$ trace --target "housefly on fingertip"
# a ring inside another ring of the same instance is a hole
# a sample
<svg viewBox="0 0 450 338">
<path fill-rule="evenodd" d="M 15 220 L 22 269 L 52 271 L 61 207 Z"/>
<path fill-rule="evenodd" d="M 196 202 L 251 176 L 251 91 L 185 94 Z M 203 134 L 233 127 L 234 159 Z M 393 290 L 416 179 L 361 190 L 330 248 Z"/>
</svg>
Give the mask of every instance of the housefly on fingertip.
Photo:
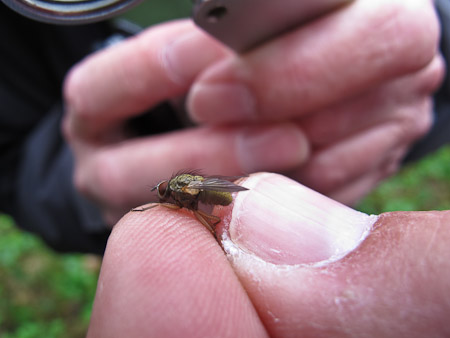
<svg viewBox="0 0 450 338">
<path fill-rule="evenodd" d="M 231 182 L 246 176 L 203 176 L 195 172 L 182 172 L 172 176 L 170 179 L 159 182 L 156 186 L 152 188 L 152 191 L 156 191 L 159 201 L 155 203 L 151 203 L 143 206 L 132 209 L 132 211 L 145 211 L 160 205 L 172 209 L 176 209 L 185 208 L 192 211 L 198 220 L 215 236 L 215 226 L 222 220 L 218 217 L 207 213 L 198 208 L 200 202 L 207 205 L 219 205 L 226 206 L 232 203 L 233 200 L 232 193 L 245 191 L 249 189 Z"/>
</svg>

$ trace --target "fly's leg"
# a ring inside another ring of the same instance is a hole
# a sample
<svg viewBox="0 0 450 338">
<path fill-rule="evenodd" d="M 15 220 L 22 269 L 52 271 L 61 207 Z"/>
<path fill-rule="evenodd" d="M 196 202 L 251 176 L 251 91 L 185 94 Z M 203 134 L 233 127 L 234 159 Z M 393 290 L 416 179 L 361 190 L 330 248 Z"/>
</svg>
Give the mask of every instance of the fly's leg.
<svg viewBox="0 0 450 338">
<path fill-rule="evenodd" d="M 136 212 L 142 212 L 153 208 L 159 205 L 159 203 L 149 203 L 132 209 L 130 210 Z"/>
<path fill-rule="evenodd" d="M 221 221 L 220 217 L 208 214 L 200 210 L 196 210 L 197 212 L 198 213 L 211 222 L 214 227 Z"/>
<path fill-rule="evenodd" d="M 160 205 L 170 209 L 172 209 L 176 210 L 181 208 L 181 206 L 171 203 L 163 202 L 158 204 L 160 204 Z"/>
<path fill-rule="evenodd" d="M 215 236 L 215 232 L 214 231 L 211 224 L 209 223 L 207 219 L 202 216 L 198 211 L 194 211 L 194 214 L 199 221 Z"/>
<path fill-rule="evenodd" d="M 221 220 L 218 216 L 210 215 L 200 210 L 193 210 L 195 216 L 214 236 L 217 239 L 215 232 L 215 227 Z M 167 208 L 176 210 L 181 208 L 181 206 L 175 204 L 164 202 L 154 202 L 135 208 L 131 209 L 131 211 L 142 212 L 153 208 L 157 206 L 162 206 Z"/>
<path fill-rule="evenodd" d="M 218 217 L 213 215 L 210 215 L 200 210 L 195 210 L 194 213 L 195 216 L 214 236 L 216 238 L 215 230 L 215 225 L 216 225 L 222 220 Z"/>
<path fill-rule="evenodd" d="M 167 203 L 153 202 L 142 206 L 131 209 L 131 211 L 135 211 L 142 212 L 153 208 L 157 206 L 163 206 L 170 209 L 180 209 L 181 207 L 177 205 L 171 203 Z"/>
</svg>

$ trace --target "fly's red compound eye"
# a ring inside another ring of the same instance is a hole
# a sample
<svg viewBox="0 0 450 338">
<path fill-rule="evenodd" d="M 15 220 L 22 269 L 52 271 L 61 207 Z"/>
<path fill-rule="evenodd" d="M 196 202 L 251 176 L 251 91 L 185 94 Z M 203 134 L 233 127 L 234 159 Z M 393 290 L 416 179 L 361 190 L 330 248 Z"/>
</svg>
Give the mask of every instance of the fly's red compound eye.
<svg viewBox="0 0 450 338">
<path fill-rule="evenodd" d="M 167 192 L 168 182 L 169 181 L 165 180 L 157 184 L 152 190 L 155 190 L 156 188 L 157 192 L 158 198 L 163 199 L 164 199 L 167 197 L 165 196 Z"/>
</svg>

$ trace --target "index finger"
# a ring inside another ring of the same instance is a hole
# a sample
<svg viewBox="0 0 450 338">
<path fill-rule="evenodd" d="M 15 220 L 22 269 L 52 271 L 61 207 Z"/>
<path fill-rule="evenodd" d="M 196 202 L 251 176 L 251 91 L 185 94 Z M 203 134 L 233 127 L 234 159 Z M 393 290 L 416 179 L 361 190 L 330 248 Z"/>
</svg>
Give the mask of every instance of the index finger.
<svg viewBox="0 0 450 338">
<path fill-rule="evenodd" d="M 359 0 L 346 6 L 239 57 L 226 59 L 210 68 L 196 81 L 190 93 L 188 103 L 189 111 L 194 119 L 201 122 L 218 123 L 244 121 L 279 120 L 298 117 L 334 104 L 375 87 L 388 80 L 422 69 L 432 60 L 436 52 L 439 34 L 438 20 L 431 1 L 414 0 L 409 2 L 386 0 L 381 1 Z"/>
<path fill-rule="evenodd" d="M 177 211 L 159 207 L 140 213 L 130 213 L 124 216 L 114 228 L 106 249 L 98 285 L 88 337 L 267 337 L 265 329 L 222 251 L 213 237 L 192 215 L 182 209 Z"/>
<path fill-rule="evenodd" d="M 155 26 L 132 38 L 92 55 L 73 68 L 66 78 L 64 89 L 68 119 L 69 131 L 81 137 L 87 138 L 95 136 L 128 118 L 134 116 L 167 99 L 177 97 L 185 92 L 199 72 L 209 64 L 224 55 L 225 49 L 212 39 L 198 29 L 188 20 L 180 20 Z"/>
</svg>

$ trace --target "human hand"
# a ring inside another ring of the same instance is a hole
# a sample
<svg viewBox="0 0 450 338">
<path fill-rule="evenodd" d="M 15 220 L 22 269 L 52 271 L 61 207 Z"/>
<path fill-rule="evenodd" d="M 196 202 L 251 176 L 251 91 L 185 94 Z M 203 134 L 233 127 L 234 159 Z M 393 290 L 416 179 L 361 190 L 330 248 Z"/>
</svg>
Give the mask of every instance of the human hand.
<svg viewBox="0 0 450 338">
<path fill-rule="evenodd" d="M 88 337 L 374 337 L 447 337 L 450 332 L 448 321 L 450 298 L 448 291 L 450 280 L 449 242 L 450 238 L 450 212 L 397 212 L 372 217 L 355 211 L 282 176 L 264 173 L 251 176 L 242 184 L 251 189 L 236 195 L 234 206 L 218 207 L 215 214 L 223 218 L 218 231 L 226 256 L 213 237 L 188 211 L 154 208 L 144 213 L 128 213 L 114 228 L 104 256 Z"/>
<path fill-rule="evenodd" d="M 443 63 L 438 54 L 439 26 L 432 1 L 415 0 L 411 1 L 395 0 L 358 0 L 345 7 L 262 46 L 241 57 L 227 57 L 212 66 L 196 81 L 190 93 L 188 104 L 192 117 L 202 123 L 217 124 L 233 122 L 242 123 L 276 121 L 290 121 L 306 133 L 313 152 L 306 162 L 283 173 L 343 203 L 351 204 L 361 198 L 379 181 L 396 170 L 409 147 L 430 128 L 432 117 L 432 104 L 431 95 L 440 83 L 443 72 Z M 244 168 L 248 172 L 261 170 L 255 162 Z"/>
<path fill-rule="evenodd" d="M 151 195 L 148 186 L 166 178 L 181 168 L 201 169 L 208 173 L 232 175 L 242 174 L 249 166 L 271 171 L 279 171 L 298 166 L 307 157 L 308 147 L 304 134 L 296 127 L 289 123 L 281 122 L 252 125 L 218 126 L 204 126 L 155 136 L 129 138 L 124 127 L 129 119 L 164 101 L 181 96 L 187 91 L 200 72 L 211 64 L 229 55 L 228 50 L 185 20 L 160 25 L 150 29 L 135 37 L 93 55 L 84 60 L 71 71 L 65 82 L 66 115 L 63 125 L 64 134 L 75 153 L 75 185 L 85 195 L 91 198 L 101 207 L 106 221 L 112 225 L 127 211 L 132 207 L 149 201 Z"/>
</svg>

